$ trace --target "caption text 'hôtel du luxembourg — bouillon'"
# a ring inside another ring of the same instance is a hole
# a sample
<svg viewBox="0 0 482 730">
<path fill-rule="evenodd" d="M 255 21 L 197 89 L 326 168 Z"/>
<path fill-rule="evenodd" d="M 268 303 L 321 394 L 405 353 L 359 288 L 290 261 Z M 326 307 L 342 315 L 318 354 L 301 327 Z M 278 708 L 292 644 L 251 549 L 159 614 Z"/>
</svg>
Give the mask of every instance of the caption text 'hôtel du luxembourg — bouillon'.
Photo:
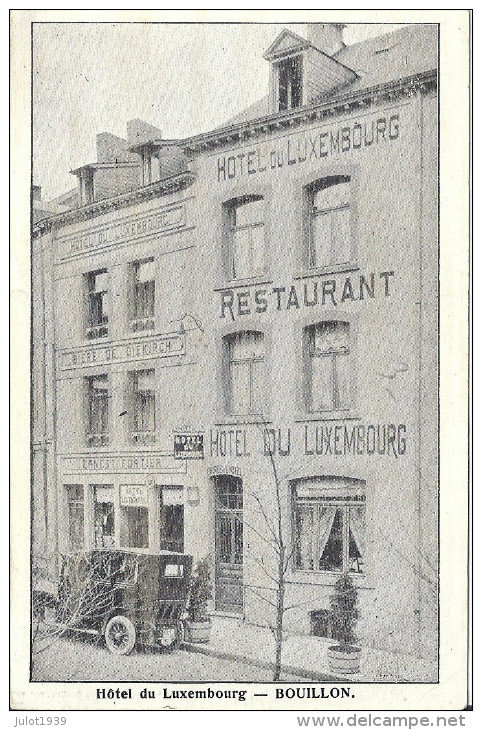
<svg viewBox="0 0 482 730">
<path fill-rule="evenodd" d="M 211 612 L 236 614 L 253 624 L 269 624 L 269 530 L 280 506 L 291 558 L 286 577 L 286 630 L 308 634 L 313 630 L 312 611 L 329 609 L 329 597 L 338 575 L 349 572 L 358 590 L 360 610 L 358 633 L 367 646 L 437 656 L 438 398 L 437 319 L 438 274 L 438 167 L 437 26 L 414 25 L 346 47 L 341 25 L 311 24 L 307 40 L 285 29 L 263 55 L 271 70 L 268 95 L 218 129 L 185 139 L 164 140 L 159 130 L 137 119 L 128 123 L 127 141 L 105 132 L 97 136 L 97 161 L 74 170 L 79 187 L 46 208 L 34 197 L 33 276 L 33 558 L 82 549 L 119 548 L 150 552 L 169 550 L 210 558 L 214 585 Z M 280 505 L 276 504 L 274 481 L 279 480 Z"/>
</svg>

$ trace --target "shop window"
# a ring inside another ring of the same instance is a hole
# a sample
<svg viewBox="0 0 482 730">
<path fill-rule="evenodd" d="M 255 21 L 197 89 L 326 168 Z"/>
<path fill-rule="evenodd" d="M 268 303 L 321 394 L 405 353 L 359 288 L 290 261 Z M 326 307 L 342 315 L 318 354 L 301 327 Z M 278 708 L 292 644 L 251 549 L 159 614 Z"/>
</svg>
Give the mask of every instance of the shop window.
<svg viewBox="0 0 482 730">
<path fill-rule="evenodd" d="M 69 550 L 72 552 L 82 551 L 84 548 L 84 493 L 82 485 L 66 485 L 68 506 L 68 520 Z"/>
<path fill-rule="evenodd" d="M 184 505 L 161 505 L 160 534 L 160 549 L 176 552 L 184 552 Z"/>
<path fill-rule="evenodd" d="M 293 533 L 295 567 L 300 570 L 321 572 L 362 574 L 365 556 L 365 495 L 362 487 L 354 489 L 351 481 L 336 480 L 335 488 L 330 487 L 335 480 L 320 481 L 314 484 L 301 481 L 294 489 L 293 502 Z"/>
<path fill-rule="evenodd" d="M 262 275 L 265 270 L 265 205 L 263 197 L 252 197 L 232 202 L 226 206 L 229 234 L 229 279 L 243 279 Z"/>
<path fill-rule="evenodd" d="M 94 499 L 94 544 L 96 549 L 109 548 L 115 548 L 115 523 L 114 516 L 113 485 L 93 485 Z"/>
<path fill-rule="evenodd" d="M 156 418 L 155 417 L 155 370 L 142 370 L 130 374 L 132 389 L 132 442 L 136 444 L 146 444 L 153 443 L 155 439 Z"/>
<path fill-rule="evenodd" d="M 225 337 L 225 341 L 227 368 L 227 403 L 229 415 L 263 415 L 265 408 L 265 346 L 263 333 L 252 331 L 243 331 Z"/>
<path fill-rule="evenodd" d="M 97 271 L 91 272 L 86 275 L 88 295 L 88 323 L 86 335 L 88 339 L 95 339 L 107 336 L 108 332 L 108 321 L 109 317 L 108 310 L 108 276 L 106 268 Z"/>
<path fill-rule="evenodd" d="M 121 506 L 121 530 L 120 535 L 121 543 L 121 547 L 132 548 L 149 548 L 149 515 L 148 508 L 143 506 Z"/>
<path fill-rule="evenodd" d="M 351 393 L 352 365 L 350 351 L 350 323 L 339 321 L 327 321 L 307 328 L 305 338 L 308 351 L 308 375 L 307 392 L 308 410 L 312 412 L 328 412 L 348 410 L 351 405 Z"/>
<path fill-rule="evenodd" d="M 309 227 L 308 266 L 312 268 L 327 268 L 351 263 L 353 258 L 352 248 L 351 211 L 351 182 L 350 177 L 342 176 L 335 176 L 326 178 L 311 185 L 308 189 L 309 210 L 310 214 Z"/>
<path fill-rule="evenodd" d="M 87 446 L 104 446 L 108 445 L 108 439 L 109 411 L 108 404 L 109 400 L 107 375 L 100 375 L 86 378 L 87 388 L 88 409 L 87 442 Z"/>
<path fill-rule="evenodd" d="M 145 260 L 136 262 L 132 265 L 133 287 L 133 299 L 131 327 L 132 331 L 140 331 L 154 329 L 155 293 L 155 273 L 154 260 L 151 258 Z"/>
<path fill-rule="evenodd" d="M 282 61 L 277 65 L 278 71 L 278 111 L 284 111 L 290 109 L 299 108 L 302 104 L 302 56 L 295 56 Z"/>
</svg>

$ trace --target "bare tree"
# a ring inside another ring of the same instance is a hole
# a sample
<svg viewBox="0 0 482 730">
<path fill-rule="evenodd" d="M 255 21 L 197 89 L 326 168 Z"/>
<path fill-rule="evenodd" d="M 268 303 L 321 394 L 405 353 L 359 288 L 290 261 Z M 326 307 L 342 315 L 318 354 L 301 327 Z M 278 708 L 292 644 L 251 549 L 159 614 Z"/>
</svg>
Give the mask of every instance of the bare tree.
<svg viewBox="0 0 482 730">
<path fill-rule="evenodd" d="M 118 557 L 114 552 L 100 555 L 94 564 L 86 553 L 74 553 L 76 554 L 52 556 L 52 564 L 60 566 L 57 596 L 49 596 L 41 589 L 46 577 L 47 561 L 34 560 L 32 568 L 32 622 L 31 645 L 31 668 L 34 673 L 37 658 L 44 652 L 50 649 L 64 636 L 72 631 L 80 631 L 98 636 L 98 632 L 90 628 L 95 617 L 107 614 L 114 603 L 118 582 L 128 580 L 134 568 L 133 560 L 129 561 L 129 556 Z"/>
<path fill-rule="evenodd" d="M 291 474 L 281 475 L 274 454 L 274 450 L 271 445 L 269 431 L 265 426 L 262 430 L 265 454 L 269 459 L 270 469 L 274 490 L 274 508 L 272 516 L 261 495 L 251 492 L 250 495 L 256 505 L 256 511 L 261 518 L 261 528 L 243 518 L 243 524 L 250 530 L 269 548 L 268 553 L 272 559 L 267 563 L 252 550 L 248 555 L 267 578 L 270 584 L 267 596 L 265 587 L 247 584 L 246 588 L 262 601 L 269 606 L 274 614 L 274 620 L 270 627 L 273 634 L 275 645 L 275 655 L 273 669 L 273 681 L 279 681 L 282 667 L 282 652 L 284 633 L 284 618 L 287 611 L 296 606 L 286 604 L 286 577 L 291 564 L 295 545 L 290 544 L 289 531 L 288 505 L 283 498 L 282 489 L 282 484 Z"/>
</svg>

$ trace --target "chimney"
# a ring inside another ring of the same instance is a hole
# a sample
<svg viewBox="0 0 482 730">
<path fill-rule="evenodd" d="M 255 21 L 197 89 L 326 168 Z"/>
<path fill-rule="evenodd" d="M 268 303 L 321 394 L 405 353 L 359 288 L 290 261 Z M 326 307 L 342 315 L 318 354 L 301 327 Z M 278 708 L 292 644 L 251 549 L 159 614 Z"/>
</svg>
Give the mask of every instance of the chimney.
<svg viewBox="0 0 482 730">
<path fill-rule="evenodd" d="M 162 138 L 162 132 L 157 128 L 139 119 L 134 119 L 127 122 L 127 138 L 129 147 L 143 144 L 157 139 L 158 140 Z"/>
<path fill-rule="evenodd" d="M 311 23 L 307 25 L 307 39 L 319 50 L 330 56 L 334 56 L 346 46 L 343 40 L 343 30 L 346 24 L 340 23 Z"/>
<path fill-rule="evenodd" d="M 96 138 L 97 162 L 106 163 L 124 162 L 129 160 L 128 148 L 126 140 L 109 133 L 105 132 L 97 134 Z"/>
</svg>

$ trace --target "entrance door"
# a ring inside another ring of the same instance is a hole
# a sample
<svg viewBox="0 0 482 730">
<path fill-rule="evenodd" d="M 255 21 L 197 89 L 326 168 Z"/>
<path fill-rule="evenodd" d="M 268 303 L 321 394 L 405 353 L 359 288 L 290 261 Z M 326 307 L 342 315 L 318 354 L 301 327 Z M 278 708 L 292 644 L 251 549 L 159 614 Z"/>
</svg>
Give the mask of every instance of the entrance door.
<svg viewBox="0 0 482 730">
<path fill-rule="evenodd" d="M 221 476 L 216 478 L 215 486 L 216 494 L 215 534 L 216 542 L 215 591 L 215 599 L 216 609 L 230 612 L 243 613 L 243 505 L 242 482 L 239 478 L 228 476 Z"/>
</svg>

